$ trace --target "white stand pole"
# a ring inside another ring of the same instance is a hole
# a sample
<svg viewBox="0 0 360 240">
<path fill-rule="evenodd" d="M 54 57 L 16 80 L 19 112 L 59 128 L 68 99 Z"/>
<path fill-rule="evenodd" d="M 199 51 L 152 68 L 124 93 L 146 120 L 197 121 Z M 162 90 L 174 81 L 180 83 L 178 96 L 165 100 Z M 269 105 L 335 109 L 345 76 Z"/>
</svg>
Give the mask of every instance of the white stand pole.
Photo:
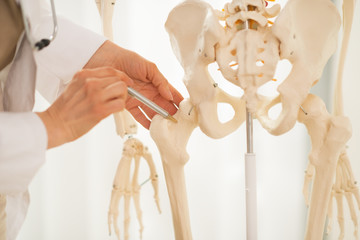
<svg viewBox="0 0 360 240">
<path fill-rule="evenodd" d="M 246 118 L 247 148 L 247 152 L 245 155 L 245 180 L 246 202 L 246 222 L 247 240 L 257 240 L 257 197 L 256 174 L 256 156 L 253 152 L 253 119 L 251 114 L 246 110 Z"/>
</svg>

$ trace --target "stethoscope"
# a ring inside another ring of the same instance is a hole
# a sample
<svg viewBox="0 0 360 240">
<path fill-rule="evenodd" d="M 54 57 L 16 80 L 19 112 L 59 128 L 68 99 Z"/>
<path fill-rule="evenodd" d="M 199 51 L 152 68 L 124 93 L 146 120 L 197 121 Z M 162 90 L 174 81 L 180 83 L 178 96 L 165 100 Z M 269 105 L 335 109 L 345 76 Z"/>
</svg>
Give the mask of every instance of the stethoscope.
<svg viewBox="0 0 360 240">
<path fill-rule="evenodd" d="M 23 7 L 21 7 L 25 31 L 29 41 L 32 48 L 38 51 L 42 50 L 43 48 L 48 46 L 55 38 L 57 34 L 58 30 L 58 26 L 55 8 L 54 1 L 55 0 L 50 0 L 51 6 L 51 11 L 53 23 L 53 31 L 51 35 L 47 38 L 44 38 L 40 40 L 36 40 L 32 35 L 30 29 L 30 23 L 28 19 L 25 14 Z"/>
</svg>

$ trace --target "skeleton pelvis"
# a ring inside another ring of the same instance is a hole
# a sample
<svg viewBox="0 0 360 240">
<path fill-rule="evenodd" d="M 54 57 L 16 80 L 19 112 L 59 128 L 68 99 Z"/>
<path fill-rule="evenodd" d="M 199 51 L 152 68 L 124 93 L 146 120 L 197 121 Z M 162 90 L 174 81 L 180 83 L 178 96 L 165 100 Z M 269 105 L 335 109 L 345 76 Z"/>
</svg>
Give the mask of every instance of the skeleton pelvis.
<svg viewBox="0 0 360 240">
<path fill-rule="evenodd" d="M 279 59 L 278 47 L 279 43 L 278 42 L 269 29 L 261 29 L 261 31 L 257 31 L 250 29 L 247 29 L 236 32 L 230 41 L 224 41 L 217 45 L 216 52 L 216 60 L 224 77 L 229 81 L 240 87 L 244 90 L 244 98 L 248 103 L 249 106 L 257 106 L 256 94 L 259 87 L 272 79 L 275 72 L 276 66 Z"/>
<path fill-rule="evenodd" d="M 245 102 L 240 98 L 234 97 L 228 94 L 219 88 L 216 88 L 216 94 L 215 98 L 208 101 L 203 101 L 197 105 L 199 126 L 203 133 L 212 138 L 218 139 L 224 137 L 233 132 L 245 121 Z M 234 116 L 229 120 L 223 123 L 219 121 L 218 112 L 218 103 L 225 103 L 230 105 L 234 111 Z"/>
<path fill-rule="evenodd" d="M 249 29 L 245 29 L 237 32 L 228 43 L 221 43 L 217 45 L 216 54 L 216 59 L 222 73 L 226 79 L 243 88 L 251 84 L 254 85 L 259 86 L 272 79 L 275 71 L 276 65 L 279 59 L 278 52 L 278 43 L 270 31 L 266 30 L 261 32 Z M 246 80 L 250 76 L 254 77 L 254 82 L 250 83 Z"/>
</svg>

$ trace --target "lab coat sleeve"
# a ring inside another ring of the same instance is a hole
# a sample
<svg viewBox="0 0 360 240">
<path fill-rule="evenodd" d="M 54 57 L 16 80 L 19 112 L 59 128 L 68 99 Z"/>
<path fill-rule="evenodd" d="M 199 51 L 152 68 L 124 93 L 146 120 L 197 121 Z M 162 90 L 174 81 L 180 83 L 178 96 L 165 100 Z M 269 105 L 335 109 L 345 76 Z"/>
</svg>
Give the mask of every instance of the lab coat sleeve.
<svg viewBox="0 0 360 240">
<path fill-rule="evenodd" d="M 58 32 L 54 41 L 47 47 L 40 51 L 35 53 L 35 58 L 37 65 L 37 82 L 36 86 L 41 95 L 50 102 L 54 101 L 64 89 L 67 84 L 71 81 L 75 73 L 81 70 L 101 45 L 105 42 L 106 38 L 103 36 L 71 22 L 63 17 L 58 17 Z M 45 35 L 52 31 L 46 28 L 37 30 L 45 33 L 36 33 L 36 35 Z"/>
<path fill-rule="evenodd" d="M 44 164 L 47 145 L 47 136 L 46 129 L 40 118 L 34 113 L 30 112 L 14 113 L 4 112 L 0 112 L 0 194 L 14 194 L 26 191 L 31 181 L 40 167 Z M 55 39 L 48 47 L 41 51 L 34 54 L 37 67 L 37 90 L 50 102 L 54 101 L 61 92 L 76 72 L 82 69 L 99 47 L 103 44 L 106 39 L 102 36 L 75 24 L 63 18 L 58 18 L 59 28 L 58 34 Z"/>
<path fill-rule="evenodd" d="M 45 161 L 45 154 L 47 146 L 47 135 L 46 130 L 40 118 L 34 113 L 30 112 L 18 113 L 0 112 L 0 118 L 1 122 L 0 127 L 0 194 L 14 194 L 26 191 L 29 184 L 38 170 L 43 164 Z"/>
</svg>

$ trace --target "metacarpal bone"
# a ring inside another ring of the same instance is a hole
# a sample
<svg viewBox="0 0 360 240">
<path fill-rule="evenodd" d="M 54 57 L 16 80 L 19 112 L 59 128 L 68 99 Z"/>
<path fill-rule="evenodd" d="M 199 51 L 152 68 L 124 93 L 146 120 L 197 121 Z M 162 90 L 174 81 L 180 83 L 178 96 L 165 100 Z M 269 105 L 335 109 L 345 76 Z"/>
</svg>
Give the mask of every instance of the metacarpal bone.
<svg viewBox="0 0 360 240">
<path fill-rule="evenodd" d="M 154 163 L 151 154 L 145 146 L 141 142 L 141 141 L 135 138 L 130 138 L 124 142 L 122 157 L 119 163 L 114 179 L 108 216 L 109 232 L 111 235 L 111 226 L 113 226 L 118 239 L 120 240 L 120 233 L 117 221 L 119 213 L 118 207 L 121 199 L 124 197 L 124 239 L 127 240 L 129 237 L 129 232 L 128 230 L 130 222 L 130 203 L 132 198 L 134 203 L 138 221 L 140 226 L 139 233 L 142 238 L 143 227 L 142 218 L 142 212 L 140 204 L 140 189 L 141 187 L 138 182 L 139 169 L 141 156 L 145 159 L 150 169 L 150 178 L 152 182 L 155 194 L 155 198 L 156 204 L 160 213 L 160 208 L 158 196 L 158 192 L 157 175 Z M 131 166 L 133 158 L 134 160 L 134 172 L 131 180 L 130 178 Z"/>
<path fill-rule="evenodd" d="M 159 192 L 158 181 L 158 177 L 154 162 L 151 154 L 147 147 L 145 147 L 143 152 L 143 156 L 142 156 L 147 162 L 149 166 L 150 172 L 150 177 L 151 181 L 154 191 L 154 199 L 158 210 L 161 215 L 161 210 L 159 197 L 158 192 Z"/>
<path fill-rule="evenodd" d="M 357 188 L 353 175 L 351 166 L 345 149 L 344 149 L 341 154 L 339 158 L 337 169 L 336 180 L 334 185 L 334 189 L 337 195 L 336 200 L 342 202 L 338 202 L 338 220 L 340 228 L 340 235 L 339 239 L 344 236 L 345 228 L 344 230 L 343 202 L 342 198 L 345 197 L 350 212 L 351 218 L 353 222 L 354 228 L 354 233 L 355 239 L 358 239 L 358 224 L 356 210 L 354 203 L 354 197 L 357 204 L 357 208 L 359 208 L 359 201 L 360 199 L 358 186 Z"/>
<path fill-rule="evenodd" d="M 309 190 L 311 180 L 312 180 L 315 173 L 315 170 L 313 165 L 309 163 L 308 164 L 307 168 L 305 172 L 305 173 L 303 189 L 303 193 L 305 201 L 306 206 L 309 206 L 310 201 Z"/>
</svg>

